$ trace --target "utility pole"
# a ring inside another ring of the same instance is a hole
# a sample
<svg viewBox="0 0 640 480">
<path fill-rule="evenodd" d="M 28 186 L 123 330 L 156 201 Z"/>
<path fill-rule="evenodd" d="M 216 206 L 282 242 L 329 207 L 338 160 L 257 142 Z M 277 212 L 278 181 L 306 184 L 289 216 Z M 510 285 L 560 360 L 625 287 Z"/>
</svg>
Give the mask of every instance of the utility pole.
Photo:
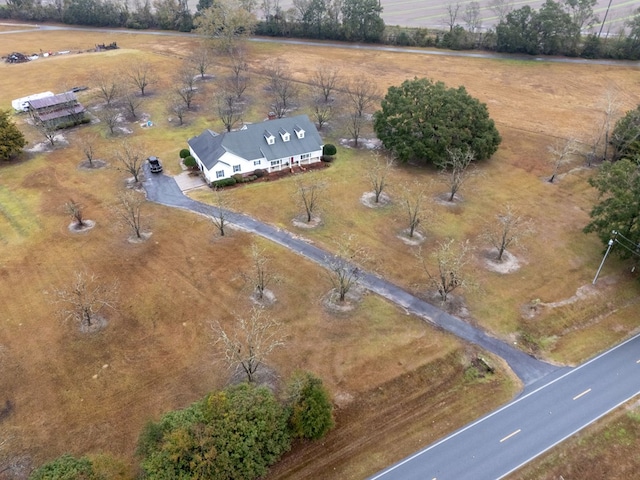
<svg viewBox="0 0 640 480">
<path fill-rule="evenodd" d="M 601 26 L 598 34 L 598 38 L 600 38 L 604 25 L 606 20 L 613 0 L 609 0 L 608 6 L 606 10 L 604 18 L 601 24 Z"/>
<path fill-rule="evenodd" d="M 617 236 L 617 231 L 613 230 L 615 231 L 612 231 L 613 238 L 610 239 L 608 243 L 608 247 L 604 255 L 600 265 L 597 271 L 593 280 L 592 285 L 596 285 L 595 284 L 603 266 L 606 259 L 613 245 L 615 237 Z"/>
</svg>

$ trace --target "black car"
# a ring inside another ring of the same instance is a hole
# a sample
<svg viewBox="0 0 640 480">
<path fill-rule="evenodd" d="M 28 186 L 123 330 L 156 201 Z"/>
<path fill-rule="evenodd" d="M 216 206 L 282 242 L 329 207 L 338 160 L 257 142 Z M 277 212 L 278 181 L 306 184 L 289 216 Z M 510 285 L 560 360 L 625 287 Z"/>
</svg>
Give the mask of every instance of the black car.
<svg viewBox="0 0 640 480">
<path fill-rule="evenodd" d="M 159 159 L 155 156 L 149 156 L 147 160 L 150 166 L 150 171 L 153 173 L 159 173 L 163 171 L 163 168 L 161 163 Z"/>
</svg>

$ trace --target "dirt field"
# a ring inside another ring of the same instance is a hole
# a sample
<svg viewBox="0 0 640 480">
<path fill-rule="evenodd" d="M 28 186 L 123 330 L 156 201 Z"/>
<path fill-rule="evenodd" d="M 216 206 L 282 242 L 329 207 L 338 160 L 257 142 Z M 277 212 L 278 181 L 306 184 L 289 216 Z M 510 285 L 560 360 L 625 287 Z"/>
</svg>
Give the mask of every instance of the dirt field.
<svg viewBox="0 0 640 480">
<path fill-rule="evenodd" d="M 99 123 L 63 133 L 70 145 L 59 144 L 53 151 L 29 154 L 20 162 L 0 166 L 0 289 L 4 292 L 0 314 L 0 382 L 4 443 L 0 442 L 0 470 L 6 478 L 21 478 L 30 467 L 68 451 L 75 454 L 106 453 L 117 459 L 108 469 L 112 477 L 130 478 L 136 438 L 143 424 L 169 410 L 186 405 L 227 381 L 228 373 L 216 359 L 208 322 L 215 319 L 230 326 L 234 314 L 250 306 L 238 272 L 248 268 L 251 237 L 236 231 L 226 239 L 214 238 L 214 227 L 205 219 L 155 205 L 146 205 L 147 229 L 154 234 L 145 244 L 129 244 L 111 209 L 127 175 L 114 169 L 89 171 L 76 168 L 83 158 L 77 140 L 91 133 L 100 136 L 99 156 L 114 166 L 113 152 L 124 134 L 112 139 Z M 505 140 L 499 152 L 461 193 L 465 201 L 450 209 L 433 204 L 437 221 L 423 226 L 431 245 L 450 236 L 471 239 L 479 251 L 485 247 L 479 237 L 486 216 L 508 201 L 535 220 L 539 234 L 515 253 L 524 266 L 512 275 L 499 275 L 484 268 L 482 256 L 475 257 L 472 272 L 476 288 L 463 292 L 468 318 L 509 341 L 523 328 L 541 341 L 540 355 L 565 364 L 580 361 L 631 334 L 637 327 L 638 282 L 614 260 L 608 262 L 594 294 L 570 301 L 591 279 L 602 256 L 598 239 L 581 234 L 595 196 L 584 180 L 592 173 L 578 158 L 553 186 L 544 181 L 550 170 L 545 150 L 552 139 L 574 135 L 587 141 L 598 118 L 603 94 L 610 87 L 618 93 L 622 110 L 638 105 L 637 68 L 621 66 L 573 65 L 407 55 L 396 53 L 254 44 L 250 54 L 252 119 L 261 119 L 266 110 L 260 74 L 269 58 L 284 58 L 301 83 L 327 58 L 349 76 L 376 74 L 381 92 L 404 79 L 426 75 L 454 86 L 461 84 L 487 104 Z M 287 348 L 278 351 L 269 363 L 284 380 L 296 368 L 308 368 L 324 378 L 337 404 L 337 429 L 321 444 L 298 445 L 272 473 L 271 478 L 362 478 L 505 402 L 519 387 L 505 370 L 482 382 L 464 375 L 475 350 L 413 318 L 384 301 L 369 294 L 351 317 L 334 317 L 319 304 L 330 285 L 321 269 L 274 246 L 265 244 L 284 282 L 274 288 L 278 301 L 272 312 L 288 327 Z M 3 34 L 2 48 L 11 51 L 67 50 L 85 52 L 96 44 L 116 42 L 124 48 L 106 53 L 76 53 L 18 65 L 0 64 L 0 107 L 8 108 L 12 99 L 43 90 L 61 91 L 71 85 L 93 85 L 92 72 L 104 69 L 116 70 L 142 58 L 155 66 L 159 77 L 142 109 L 156 124 L 149 130 L 129 121 L 130 134 L 163 160 L 167 173 L 179 173 L 177 151 L 205 127 L 221 130 L 209 103 L 216 81 L 199 85 L 198 109 L 181 128 L 169 122 L 164 103 L 171 76 L 195 44 L 193 39 L 124 34 L 50 32 Z M 332 207 L 324 209 L 324 227 L 300 234 L 329 248 L 341 232 L 352 232 L 373 253 L 375 270 L 417 293 L 424 290 L 412 249 L 396 238 L 404 223 L 402 212 L 392 207 L 373 212 L 360 204 L 359 197 L 369 189 L 366 178 L 368 151 L 340 148 L 337 161 L 322 172 Z M 88 270 L 120 285 L 118 308 L 109 314 L 107 328 L 97 335 L 85 336 L 57 316 L 53 289 L 65 286 L 77 270 Z M 232 190 L 237 208 L 287 229 L 298 211 L 291 199 L 293 178 Z M 70 234 L 62 205 L 71 198 L 81 203 L 98 226 L 86 234 Z M 393 171 L 392 187 L 414 178 L 428 185 L 430 198 L 443 190 L 434 171 L 404 166 Z M 338 144 L 345 137 L 344 128 L 335 120 L 326 140 Z M 42 139 L 17 115 L 32 150 Z M 536 298 L 543 304 L 533 320 L 522 315 L 522 309 Z M 99 103 L 92 88 L 79 97 L 91 110 Z M 219 59 L 213 73 L 218 77 L 225 75 L 224 59 Z M 206 189 L 194 197 L 211 200 Z"/>
</svg>

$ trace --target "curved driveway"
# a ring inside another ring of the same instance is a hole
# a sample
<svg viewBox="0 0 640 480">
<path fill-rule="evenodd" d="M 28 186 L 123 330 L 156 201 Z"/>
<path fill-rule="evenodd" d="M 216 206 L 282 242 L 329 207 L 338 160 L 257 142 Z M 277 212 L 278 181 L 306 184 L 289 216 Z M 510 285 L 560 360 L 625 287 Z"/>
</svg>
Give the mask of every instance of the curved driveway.
<svg viewBox="0 0 640 480">
<path fill-rule="evenodd" d="M 526 386 L 557 370 L 555 366 L 542 362 L 475 327 L 437 308 L 378 276 L 367 272 L 361 272 L 360 284 L 370 291 L 382 296 L 404 308 L 409 312 L 455 335 L 464 340 L 477 345 L 503 358 L 523 382 Z M 242 229 L 261 236 L 286 247 L 293 252 L 303 256 L 325 267 L 334 257 L 329 253 L 293 235 L 289 232 L 258 221 L 246 215 L 228 212 L 228 222 Z M 150 174 L 146 165 L 146 179 L 143 184 L 149 200 L 168 206 L 189 210 L 210 217 L 216 215 L 218 208 L 192 199 L 184 195 L 173 178 L 164 175 Z"/>
</svg>

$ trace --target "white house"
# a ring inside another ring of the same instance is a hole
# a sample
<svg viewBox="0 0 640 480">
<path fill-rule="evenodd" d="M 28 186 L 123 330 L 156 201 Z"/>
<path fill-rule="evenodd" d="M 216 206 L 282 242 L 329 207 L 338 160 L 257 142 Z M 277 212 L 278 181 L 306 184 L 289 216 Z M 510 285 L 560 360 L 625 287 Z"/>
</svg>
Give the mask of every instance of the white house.
<svg viewBox="0 0 640 480">
<path fill-rule="evenodd" d="M 300 165 L 307 165 L 321 161 L 323 142 L 315 126 L 305 114 L 293 117 L 276 119 L 244 126 L 241 130 L 218 134 L 210 130 L 206 130 L 201 134 L 188 140 L 189 150 L 208 183 L 231 177 L 235 174 L 248 175 L 259 169 L 271 172 Z"/>
</svg>

